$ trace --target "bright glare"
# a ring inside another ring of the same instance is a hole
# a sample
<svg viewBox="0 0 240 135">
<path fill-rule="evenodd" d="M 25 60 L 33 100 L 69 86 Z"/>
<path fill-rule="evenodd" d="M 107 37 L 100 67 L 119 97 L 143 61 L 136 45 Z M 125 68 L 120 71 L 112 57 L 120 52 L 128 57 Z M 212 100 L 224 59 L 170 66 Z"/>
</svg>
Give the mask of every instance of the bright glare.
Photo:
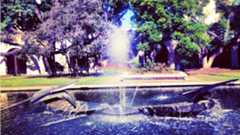
<svg viewBox="0 0 240 135">
<path fill-rule="evenodd" d="M 203 14 L 205 15 L 204 22 L 205 24 L 210 25 L 214 23 L 218 22 L 221 16 L 221 14 L 216 12 L 216 1 L 214 0 L 210 0 L 210 1 L 203 9 Z"/>
<path fill-rule="evenodd" d="M 113 31 L 110 36 L 110 41 L 109 54 L 111 59 L 113 63 L 122 64 L 126 64 L 128 60 L 129 47 L 130 41 L 128 34 L 128 30 L 123 28 L 124 27 L 114 27 Z"/>
<path fill-rule="evenodd" d="M 134 13 L 131 9 L 128 9 L 124 14 L 120 20 L 121 23 L 120 26 L 115 26 L 114 24 L 113 30 L 110 34 L 109 36 L 110 44 L 109 42 L 108 53 L 109 55 L 113 64 L 123 65 L 127 64 L 131 41 L 131 37 L 129 33 L 129 31 L 133 30 L 136 28 L 136 24 L 135 23 L 132 19 L 133 18 L 135 14 Z"/>
<path fill-rule="evenodd" d="M 35 0 L 36 2 L 36 3 L 40 5 L 42 2 L 41 0 Z"/>
</svg>

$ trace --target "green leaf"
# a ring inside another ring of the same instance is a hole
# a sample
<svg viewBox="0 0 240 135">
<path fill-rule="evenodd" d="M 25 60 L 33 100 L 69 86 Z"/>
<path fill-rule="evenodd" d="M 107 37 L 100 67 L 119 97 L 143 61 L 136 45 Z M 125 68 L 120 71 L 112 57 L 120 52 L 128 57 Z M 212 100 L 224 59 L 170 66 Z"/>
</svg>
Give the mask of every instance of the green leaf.
<svg viewBox="0 0 240 135">
<path fill-rule="evenodd" d="M 149 43 L 144 42 L 146 43 L 140 43 L 137 45 L 137 49 L 142 51 L 146 51 L 150 50 L 150 48 L 148 44 Z"/>
</svg>

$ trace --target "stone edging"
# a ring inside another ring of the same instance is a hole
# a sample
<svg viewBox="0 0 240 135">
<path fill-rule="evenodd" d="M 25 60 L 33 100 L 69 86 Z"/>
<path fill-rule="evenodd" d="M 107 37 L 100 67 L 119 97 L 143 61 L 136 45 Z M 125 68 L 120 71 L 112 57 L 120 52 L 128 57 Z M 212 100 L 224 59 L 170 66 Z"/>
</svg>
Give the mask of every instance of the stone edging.
<svg viewBox="0 0 240 135">
<path fill-rule="evenodd" d="M 155 88 L 159 87 L 164 88 L 168 88 L 185 87 L 198 87 L 205 86 L 217 83 L 219 82 L 207 82 L 209 83 L 201 82 L 193 82 L 189 83 L 150 83 L 132 84 L 122 84 L 104 85 L 77 85 L 73 87 L 69 88 L 74 91 L 78 90 L 82 90 L 97 89 L 112 89 L 121 87 L 132 88 L 137 88 L 135 87 L 142 88 Z M 38 91 L 42 89 L 46 89 L 54 87 L 55 86 L 40 86 L 38 87 L 6 87 L 8 88 L 0 87 L 0 89 L 1 93 L 14 92 L 34 92 Z M 233 82 L 226 85 L 224 86 L 235 86 L 240 87 L 240 81 L 236 81 L 238 82 Z"/>
</svg>

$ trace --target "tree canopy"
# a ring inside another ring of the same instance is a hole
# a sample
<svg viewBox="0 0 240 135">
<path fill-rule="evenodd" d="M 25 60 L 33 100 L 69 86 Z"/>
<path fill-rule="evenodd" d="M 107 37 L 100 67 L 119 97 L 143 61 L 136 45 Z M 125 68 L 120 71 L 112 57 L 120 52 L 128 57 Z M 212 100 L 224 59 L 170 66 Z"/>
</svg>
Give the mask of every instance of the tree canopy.
<svg viewBox="0 0 240 135">
<path fill-rule="evenodd" d="M 112 22 L 113 18 L 126 8 L 131 8 L 136 14 L 135 20 L 137 24 L 137 36 L 134 38 L 138 40 L 137 50 L 145 51 L 146 57 L 150 57 L 152 52 L 158 52 L 164 48 L 168 49 L 168 62 L 177 63 L 183 66 L 192 67 L 203 66 L 210 67 L 217 56 L 222 53 L 223 48 L 227 47 L 231 47 L 236 44 L 240 31 L 239 17 L 240 9 L 240 0 L 226 0 L 222 1 L 218 0 L 155 0 L 74 0 L 70 1 L 58 0 L 39 0 L 35 1 L 31 0 L 1 0 L 1 20 L 0 25 L 1 33 L 11 33 L 13 29 L 18 29 L 24 33 L 24 45 L 22 50 L 27 54 L 38 55 L 49 57 L 55 53 L 67 54 L 70 56 L 74 56 L 79 59 L 87 57 L 99 57 L 107 51 L 105 47 L 108 43 L 108 37 L 111 32 Z"/>
<path fill-rule="evenodd" d="M 211 0 L 207 1 L 203 0 L 195 1 L 197 0 L 161 0 L 157 1 L 153 0 L 118 0 L 116 1 L 110 1 L 114 4 L 111 5 L 119 5 L 119 3 L 123 5 L 130 4 L 137 14 L 138 29 L 139 35 L 139 45 L 141 49 L 146 48 L 146 51 L 153 50 L 166 46 L 163 42 L 170 40 L 174 40 L 178 41 L 178 45 L 176 48 L 176 54 L 180 61 L 180 65 L 195 66 L 203 66 L 203 59 L 207 60 L 206 63 L 212 64 L 211 57 L 212 55 L 214 57 L 221 53 L 223 48 L 230 44 L 233 39 L 238 37 L 239 33 L 239 21 L 237 21 L 238 17 L 237 13 L 239 13 L 239 0 L 229 0 L 219 1 Z M 147 45 L 150 47 L 143 47 Z"/>
<path fill-rule="evenodd" d="M 55 0 L 48 1 L 43 1 L 39 4 L 28 1 L 21 2 L 17 0 L 18 1 L 12 1 L 12 3 L 5 2 L 4 4 L 5 8 L 1 9 L 1 13 L 6 11 L 2 20 L 1 19 L 2 26 L 3 32 L 10 33 L 9 28 L 20 29 L 24 34 L 24 44 L 25 44 L 21 50 L 21 52 L 26 54 L 42 56 L 52 58 L 50 57 L 56 53 L 67 55 L 71 58 L 74 57 L 79 60 L 83 59 L 88 60 L 89 57 L 94 57 L 95 59 L 99 59 L 101 55 L 104 55 L 104 50 L 107 40 L 107 36 L 111 28 L 110 22 L 104 20 L 104 12 L 102 8 L 102 2 L 98 0 L 79 0 L 67 1 Z M 24 19 L 25 23 L 21 23 L 17 20 L 21 20 Z M 10 22 L 6 22 L 7 18 L 11 18 Z M 77 63 L 73 63 L 73 67 L 75 68 Z M 34 18 L 35 22 L 32 22 L 31 18 Z M 26 21 L 30 21 L 32 23 L 27 23 Z M 13 8 L 12 6 L 16 7 L 20 9 Z M 48 4 L 50 5 L 48 10 Z M 30 29 L 31 26 L 34 29 Z M 28 8 L 29 6 L 32 8 Z M 25 8 L 27 8 L 27 12 Z"/>
</svg>

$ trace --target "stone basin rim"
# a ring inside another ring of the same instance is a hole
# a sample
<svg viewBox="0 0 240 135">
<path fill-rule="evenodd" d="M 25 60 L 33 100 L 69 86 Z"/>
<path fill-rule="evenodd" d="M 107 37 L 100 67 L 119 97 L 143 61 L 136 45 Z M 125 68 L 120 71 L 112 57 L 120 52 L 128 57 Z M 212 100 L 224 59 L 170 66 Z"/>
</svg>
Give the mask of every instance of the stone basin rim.
<svg viewBox="0 0 240 135">
<path fill-rule="evenodd" d="M 75 91 L 86 91 L 94 89 L 94 90 L 109 89 L 109 90 L 123 87 L 126 88 L 182 88 L 195 87 L 199 87 L 204 86 L 211 85 L 219 82 L 207 82 L 209 83 L 203 82 L 199 82 L 181 83 L 166 83 L 162 82 L 164 83 L 154 83 L 148 84 L 150 83 L 134 84 L 126 84 L 102 85 L 76 85 L 66 90 Z M 23 92 L 36 92 L 42 89 L 47 89 L 55 87 L 56 86 L 40 86 L 38 87 L 0 87 L 0 92 L 2 93 L 6 93 Z M 228 84 L 221 86 L 229 86 L 233 87 L 240 88 L 240 81 L 235 81 L 237 82 L 232 82 Z"/>
</svg>

